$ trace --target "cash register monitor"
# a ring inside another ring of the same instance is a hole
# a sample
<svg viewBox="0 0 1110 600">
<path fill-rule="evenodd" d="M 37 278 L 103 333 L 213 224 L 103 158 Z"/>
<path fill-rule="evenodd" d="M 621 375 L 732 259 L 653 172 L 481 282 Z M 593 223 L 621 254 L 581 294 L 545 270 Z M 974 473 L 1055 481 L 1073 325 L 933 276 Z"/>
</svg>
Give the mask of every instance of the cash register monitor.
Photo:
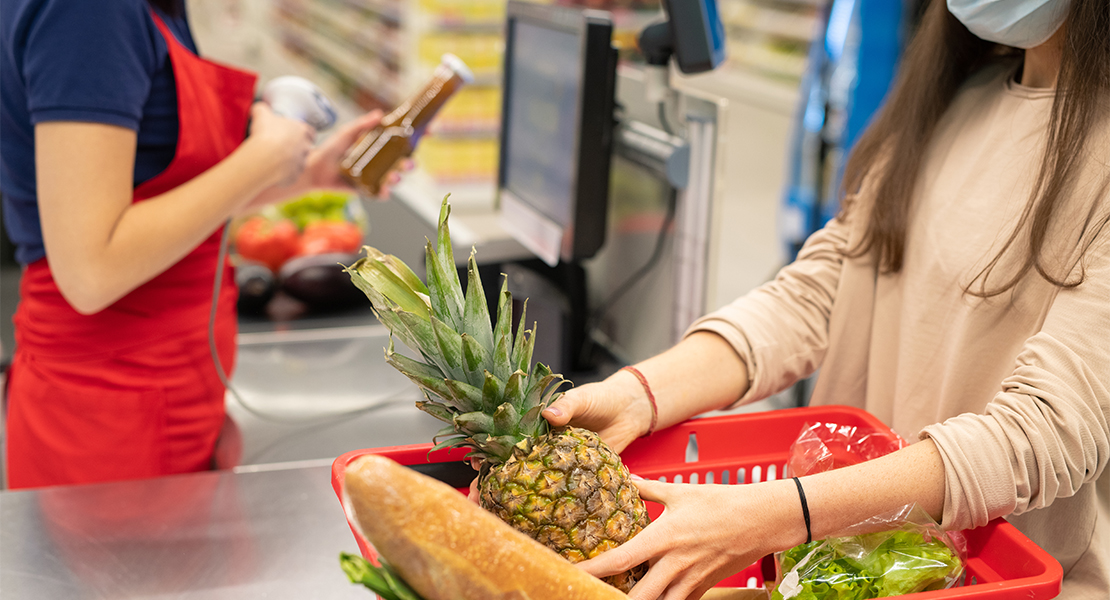
<svg viewBox="0 0 1110 600">
<path fill-rule="evenodd" d="M 601 246 L 605 237 L 612 138 L 616 51 L 611 47 L 612 19 L 609 12 L 509 1 L 507 11 L 498 187 L 502 223 L 515 239 L 550 265 L 592 257 Z"/>
</svg>

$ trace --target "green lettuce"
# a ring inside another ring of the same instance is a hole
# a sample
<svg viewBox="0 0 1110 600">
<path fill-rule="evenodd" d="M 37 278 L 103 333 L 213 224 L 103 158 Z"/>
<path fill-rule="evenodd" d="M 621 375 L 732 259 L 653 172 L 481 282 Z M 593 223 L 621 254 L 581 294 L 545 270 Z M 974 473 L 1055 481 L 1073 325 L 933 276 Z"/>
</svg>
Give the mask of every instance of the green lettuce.
<svg viewBox="0 0 1110 600">
<path fill-rule="evenodd" d="M 959 578 L 963 570 L 962 562 L 943 541 L 936 538 L 927 539 L 921 532 L 914 530 L 894 530 L 863 535 L 828 539 L 800 545 L 784 552 L 779 560 L 784 581 L 772 593 L 772 600 L 859 600 L 912 593 L 946 587 Z"/>
</svg>

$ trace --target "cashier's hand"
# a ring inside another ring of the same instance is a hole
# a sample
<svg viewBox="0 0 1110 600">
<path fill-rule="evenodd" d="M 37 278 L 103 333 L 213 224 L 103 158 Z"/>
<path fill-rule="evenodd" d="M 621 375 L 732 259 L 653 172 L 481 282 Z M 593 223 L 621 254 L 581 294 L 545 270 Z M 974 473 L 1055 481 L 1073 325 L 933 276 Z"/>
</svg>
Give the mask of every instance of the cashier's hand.
<svg viewBox="0 0 1110 600">
<path fill-rule="evenodd" d="M 292 185 L 303 177 L 307 161 L 315 140 L 315 129 L 302 122 L 282 117 L 276 114 L 264 102 L 257 102 L 252 106 L 249 134 L 244 144 L 257 151 L 256 155 L 263 159 L 265 171 L 274 174 L 268 185 L 287 187 Z"/>
<path fill-rule="evenodd" d="M 543 411 L 543 416 L 553 426 L 571 425 L 595 431 L 615 451 L 620 453 L 633 441 L 648 431 L 651 418 L 651 408 L 640 384 L 636 378 L 626 371 L 619 371 L 603 381 L 570 389 Z"/>
<path fill-rule="evenodd" d="M 379 124 L 383 115 L 382 111 L 375 110 L 365 114 L 341 127 L 332 134 L 309 155 L 306 170 L 309 180 L 306 184 L 313 189 L 335 189 L 349 191 L 353 188 L 340 174 L 339 163 L 350 147 L 356 143 L 361 137 Z M 378 197 L 382 199 L 389 199 L 391 187 L 400 181 L 401 173 L 412 169 L 413 164 L 411 160 L 405 159 L 399 164 L 397 169 L 389 173 Z"/>
<path fill-rule="evenodd" d="M 657 481 L 638 479 L 636 483 L 642 498 L 663 504 L 665 509 L 662 515 L 628 542 L 576 566 L 599 578 L 623 572 L 646 561 L 650 563 L 649 571 L 633 588 L 629 595 L 632 600 L 675 600 L 698 599 L 719 581 L 740 571 L 766 555 L 789 546 L 794 531 L 785 531 L 776 520 L 781 515 L 775 506 L 788 505 L 797 512 L 797 498 L 793 497 L 793 506 L 788 503 L 790 489 L 782 489 L 789 480 L 747 485 L 708 485 L 664 483 Z"/>
</svg>

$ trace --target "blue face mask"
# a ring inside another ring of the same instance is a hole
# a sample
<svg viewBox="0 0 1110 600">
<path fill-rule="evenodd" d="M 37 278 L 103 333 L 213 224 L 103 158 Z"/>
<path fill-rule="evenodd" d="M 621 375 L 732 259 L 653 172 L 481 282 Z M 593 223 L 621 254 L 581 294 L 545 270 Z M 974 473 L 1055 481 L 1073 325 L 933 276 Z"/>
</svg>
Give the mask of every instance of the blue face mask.
<svg viewBox="0 0 1110 600">
<path fill-rule="evenodd" d="M 1009 46 L 1027 49 L 1043 44 L 1063 25 L 1071 0 L 947 0 L 948 10 L 975 35 L 985 40 Z"/>
</svg>

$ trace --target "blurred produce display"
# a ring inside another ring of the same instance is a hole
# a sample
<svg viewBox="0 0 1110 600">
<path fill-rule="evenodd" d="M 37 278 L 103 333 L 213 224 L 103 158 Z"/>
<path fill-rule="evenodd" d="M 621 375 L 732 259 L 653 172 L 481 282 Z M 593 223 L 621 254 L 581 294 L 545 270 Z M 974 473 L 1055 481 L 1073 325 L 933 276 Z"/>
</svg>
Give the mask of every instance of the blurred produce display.
<svg viewBox="0 0 1110 600">
<path fill-rule="evenodd" d="M 235 235 L 235 250 L 239 256 L 247 260 L 259 263 L 276 272 L 285 262 L 296 254 L 299 241 L 299 233 L 292 221 L 283 218 L 275 220 L 261 215 L 251 217 L 239 226 Z"/>
<path fill-rule="evenodd" d="M 267 311 L 268 304 L 280 291 L 305 304 L 308 309 L 319 311 L 351 307 L 361 295 L 343 272 L 341 264 L 352 264 L 363 244 L 368 225 L 366 217 L 358 198 L 351 193 L 324 191 L 316 191 L 279 205 L 268 207 L 239 221 L 233 232 L 233 260 L 237 267 L 236 279 L 240 290 L 239 308 L 241 313 L 260 314 Z"/>
<path fill-rule="evenodd" d="M 293 221 L 302 232 L 308 226 L 319 221 L 342 222 L 349 222 L 357 225 L 361 228 L 366 226 L 365 215 L 351 192 L 316 191 L 274 207 L 278 214 Z"/>
<path fill-rule="evenodd" d="M 799 82 L 805 71 L 810 44 L 817 38 L 821 14 L 831 0 L 718 0 L 720 12 L 728 37 L 728 69 L 750 72 L 795 84 Z"/>
</svg>

